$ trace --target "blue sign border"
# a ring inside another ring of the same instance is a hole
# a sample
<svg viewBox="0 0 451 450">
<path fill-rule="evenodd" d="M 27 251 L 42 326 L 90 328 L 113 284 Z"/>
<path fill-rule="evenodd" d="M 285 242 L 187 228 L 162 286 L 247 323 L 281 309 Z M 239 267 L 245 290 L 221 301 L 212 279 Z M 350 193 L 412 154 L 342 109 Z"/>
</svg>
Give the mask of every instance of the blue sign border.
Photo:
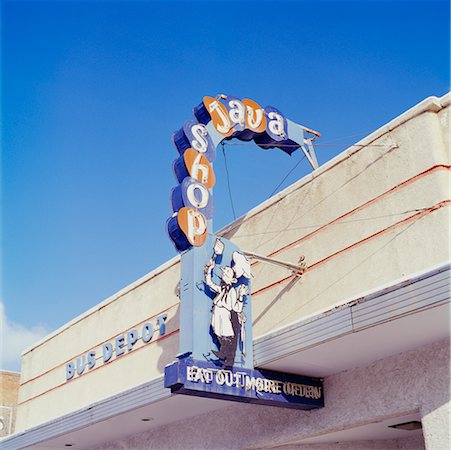
<svg viewBox="0 0 451 450">
<path fill-rule="evenodd" d="M 322 379 L 291 374 L 262 370 L 254 370 L 243 368 L 222 369 L 210 364 L 190 358 L 185 358 L 165 367 L 165 387 L 170 388 L 172 393 L 197 396 L 271 406 L 306 410 L 324 407 L 324 393 Z"/>
</svg>

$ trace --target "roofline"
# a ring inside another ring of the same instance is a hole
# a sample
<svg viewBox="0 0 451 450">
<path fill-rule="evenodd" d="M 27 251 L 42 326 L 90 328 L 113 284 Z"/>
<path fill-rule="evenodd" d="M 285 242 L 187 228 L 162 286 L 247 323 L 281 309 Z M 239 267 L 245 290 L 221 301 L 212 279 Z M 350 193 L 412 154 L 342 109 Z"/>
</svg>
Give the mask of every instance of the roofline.
<svg viewBox="0 0 451 450">
<path fill-rule="evenodd" d="M 20 371 L 4 369 L 0 369 L 0 374 L 4 374 L 7 373 L 11 374 L 18 375 L 20 376 L 21 372 Z"/>
<path fill-rule="evenodd" d="M 280 201 L 281 199 L 304 186 L 325 173 L 337 165 L 363 149 L 377 139 L 392 131 L 408 121 L 428 111 L 437 112 L 447 107 L 451 102 L 451 91 L 441 97 L 432 96 L 428 97 L 356 143 L 324 164 L 314 171 L 308 174 L 296 182 L 272 197 L 271 197 L 221 229 L 216 234 L 223 236 L 240 224 L 243 220 L 254 216 Z M 112 303 L 173 266 L 180 262 L 180 255 L 177 255 L 155 269 L 83 313 L 73 319 L 25 349 L 21 354 L 22 357 L 33 350 L 94 313 Z"/>
<path fill-rule="evenodd" d="M 22 357 L 33 350 L 61 333 L 72 326 L 122 297 L 133 290 L 177 264 L 180 260 L 180 255 L 175 256 L 155 269 L 122 289 L 81 314 L 33 344 L 22 351 L 21 355 Z"/>
</svg>

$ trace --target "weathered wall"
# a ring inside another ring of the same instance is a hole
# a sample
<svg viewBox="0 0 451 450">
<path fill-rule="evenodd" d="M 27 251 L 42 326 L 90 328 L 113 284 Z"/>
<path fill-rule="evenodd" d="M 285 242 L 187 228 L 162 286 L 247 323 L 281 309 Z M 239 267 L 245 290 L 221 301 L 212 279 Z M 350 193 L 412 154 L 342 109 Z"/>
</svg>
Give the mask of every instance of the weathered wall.
<svg viewBox="0 0 451 450">
<path fill-rule="evenodd" d="M 281 450 L 424 450 L 425 448 L 423 436 L 419 435 L 419 436 L 397 439 L 391 439 L 367 441 L 353 441 L 333 443 L 310 444 L 298 445 L 291 445 L 280 447 Z"/>
<path fill-rule="evenodd" d="M 444 231 L 449 229 L 449 148 L 445 144 L 446 125 L 449 125 L 449 107 L 439 115 L 431 110 L 419 114 L 414 110 L 409 120 L 402 124 L 406 117 L 401 116 L 371 135 L 312 174 L 281 193 L 276 200 L 272 200 L 250 212 L 243 220 L 231 225 L 225 235 L 244 248 L 287 261 L 296 262 L 300 256 L 305 254 L 308 270 L 301 283 L 287 278 L 289 272 L 260 263 L 254 266 L 253 301 L 254 335 L 258 335 L 327 309 L 360 293 L 449 259 L 449 235 Z"/>
<path fill-rule="evenodd" d="M 179 268 L 170 262 L 161 276 L 159 271 L 136 283 L 74 321 L 23 356 L 17 430 L 24 429 L 79 408 L 100 399 L 108 397 L 131 387 L 139 385 L 161 374 L 166 364 L 171 363 L 178 350 L 178 299 L 175 291 Z M 149 343 L 137 342 L 132 351 L 118 357 L 114 356 L 106 365 L 102 361 L 102 347 L 105 342 L 113 343 L 116 336 L 127 334 L 127 330 L 136 329 L 141 330 L 145 322 L 153 324 L 155 331 L 154 337 Z M 94 348 L 97 361 L 94 368 L 66 382 L 66 363 L 81 358 Z M 167 314 L 165 335 L 159 335 L 156 319 L 162 312 Z"/>
<path fill-rule="evenodd" d="M 379 360 L 368 366 L 352 369 L 325 378 L 326 406 L 320 410 L 298 411 L 241 404 L 219 410 L 220 417 L 211 413 L 195 417 L 100 446 L 94 450 L 156 449 L 160 450 L 215 449 L 261 449 L 278 448 L 285 449 L 285 445 L 296 442 L 296 446 L 291 445 L 288 449 L 380 449 L 403 448 L 411 450 L 424 448 L 424 441 L 419 437 L 410 437 L 409 433 L 405 432 L 407 440 L 394 441 L 353 443 L 302 445 L 300 440 L 356 427 L 417 412 L 421 413 L 427 450 L 443 450 L 449 447 L 449 426 L 442 426 L 449 419 L 449 342 L 441 341 L 407 352 Z M 440 420 L 431 428 L 425 417 L 433 411 L 440 413 Z"/>
<path fill-rule="evenodd" d="M 428 99 L 363 140 L 325 165 L 227 227 L 222 233 L 244 249 L 294 262 L 302 255 L 306 256 L 308 271 L 300 282 L 285 269 L 259 264 L 253 265 L 253 330 L 256 337 L 330 308 L 362 292 L 449 260 L 449 235 L 443 231 L 449 229 L 449 155 L 447 146 L 448 112 L 449 99 Z M 165 365 L 173 360 L 178 352 L 178 301 L 176 290 L 179 274 L 178 257 L 174 259 L 68 324 L 23 354 L 17 430 L 26 429 L 143 383 L 161 374 Z M 168 314 L 166 334 L 161 337 L 157 331 L 151 342 L 145 345 L 140 342 L 130 351 L 106 364 L 102 363 L 102 345 L 133 328 L 139 328 L 148 320 L 155 325 L 156 317 L 162 313 Z M 95 367 L 69 381 L 65 382 L 65 364 L 90 352 L 95 349 L 97 362 Z"/>
<path fill-rule="evenodd" d="M 20 376 L 19 372 L 4 371 L 0 371 L 0 437 L 4 437 L 13 433 L 15 429 L 15 425 L 17 409 L 18 396 Z"/>
</svg>

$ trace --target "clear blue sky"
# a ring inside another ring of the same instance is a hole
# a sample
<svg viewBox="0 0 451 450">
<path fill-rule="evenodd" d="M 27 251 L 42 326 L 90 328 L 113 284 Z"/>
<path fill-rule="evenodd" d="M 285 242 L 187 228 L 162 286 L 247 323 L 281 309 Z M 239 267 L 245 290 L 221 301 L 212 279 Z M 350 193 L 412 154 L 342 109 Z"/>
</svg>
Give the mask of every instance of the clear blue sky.
<svg viewBox="0 0 451 450">
<path fill-rule="evenodd" d="M 169 194 L 176 182 L 171 169 L 177 153 L 171 142 L 172 132 L 193 116 L 191 110 L 206 95 L 225 93 L 279 108 L 289 119 L 322 132 L 316 151 L 321 164 L 429 95 L 443 96 L 449 89 L 449 10 L 448 1 L 352 1 L 231 2 L 77 1 L 5 1 L 2 5 L 2 91 L 3 299 L 7 332 L 14 336 L 52 331 L 177 254 L 163 228 L 170 213 Z M 290 157 L 279 150 L 263 150 L 250 143 L 225 147 L 237 217 L 266 199 L 302 155 L 297 151 Z M 218 182 L 214 194 L 216 206 L 215 230 L 233 220 L 222 153 L 214 164 Z M 278 190 L 284 188 L 311 170 L 305 158 Z M 17 363 L 6 361 L 6 368 L 17 368 Z"/>
</svg>

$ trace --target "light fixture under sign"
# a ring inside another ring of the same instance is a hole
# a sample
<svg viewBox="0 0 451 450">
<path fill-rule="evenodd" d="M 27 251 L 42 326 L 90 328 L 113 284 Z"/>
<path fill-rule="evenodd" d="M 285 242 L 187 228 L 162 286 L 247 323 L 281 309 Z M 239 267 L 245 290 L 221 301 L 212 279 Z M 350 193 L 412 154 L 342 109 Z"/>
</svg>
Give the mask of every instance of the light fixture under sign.
<svg viewBox="0 0 451 450">
<path fill-rule="evenodd" d="M 420 429 L 422 429 L 422 425 L 420 421 L 408 421 L 410 422 L 401 423 L 389 426 L 389 428 L 402 429 L 400 430 L 412 431 Z"/>
</svg>

